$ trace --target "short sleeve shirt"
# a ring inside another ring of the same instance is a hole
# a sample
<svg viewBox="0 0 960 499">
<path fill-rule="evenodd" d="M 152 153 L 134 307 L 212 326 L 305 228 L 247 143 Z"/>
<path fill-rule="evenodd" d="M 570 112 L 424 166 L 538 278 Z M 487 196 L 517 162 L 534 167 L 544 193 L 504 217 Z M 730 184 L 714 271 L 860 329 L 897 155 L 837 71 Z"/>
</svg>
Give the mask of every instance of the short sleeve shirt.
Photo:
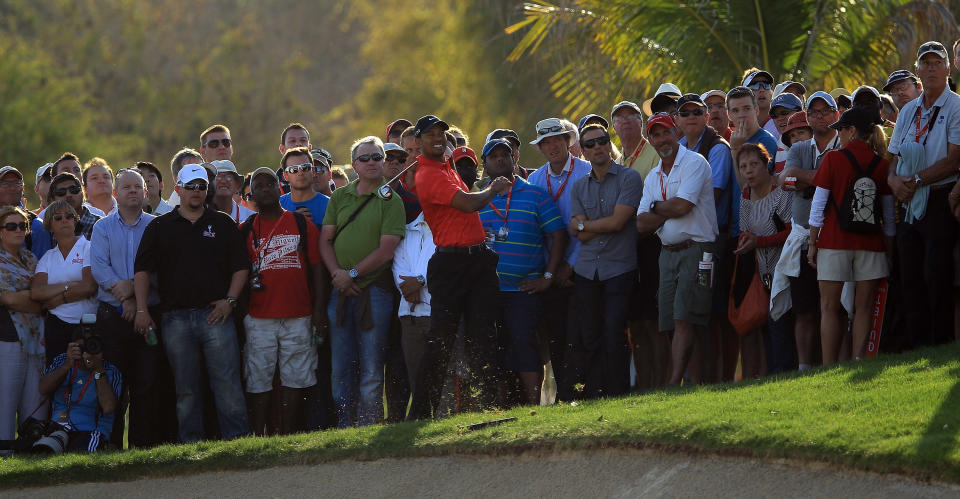
<svg viewBox="0 0 960 499">
<path fill-rule="evenodd" d="M 806 170 L 814 170 L 818 169 L 826 153 L 839 147 L 839 137 L 834 137 L 823 151 L 819 150 L 814 138 L 794 143 L 788 151 L 785 167 L 795 167 Z M 809 218 L 812 201 L 813 193 L 807 190 L 803 190 L 795 193 L 793 197 L 792 212 L 793 221 L 808 229 L 809 226 Z"/>
<path fill-rule="evenodd" d="M 891 154 L 898 155 L 902 144 L 907 141 L 923 143 L 927 168 L 948 155 L 948 144 L 960 145 L 960 96 L 946 88 L 930 108 L 923 108 L 923 95 L 905 104 L 898 117 L 893 134 L 889 141 L 888 150 Z M 951 184 L 957 180 L 958 175 L 954 174 L 935 183 L 934 185 Z M 917 138 L 918 110 L 920 110 L 919 123 L 920 136 Z M 930 121 L 936 113 L 935 123 Z"/>
<path fill-rule="evenodd" d="M 546 191 L 525 181 L 517 176 L 510 191 L 506 194 L 498 194 L 479 213 L 484 229 L 496 235 L 505 227 L 505 237 L 494 241 L 492 249 L 499 255 L 497 270 L 500 281 L 500 290 L 510 292 L 519 291 L 518 285 L 521 281 L 540 277 L 544 270 L 545 255 L 546 251 L 545 238 L 549 234 L 566 228 L 556 205 Z"/>
<path fill-rule="evenodd" d="M 82 269 L 91 266 L 90 249 L 90 241 L 82 236 L 78 238 L 65 259 L 58 246 L 47 251 L 37 264 L 36 273 L 47 273 L 47 284 L 58 284 L 82 280 Z M 52 309 L 50 311 L 62 321 L 72 324 L 79 324 L 83 315 L 96 312 L 98 304 L 95 297 L 84 300 L 66 303 Z"/>
<path fill-rule="evenodd" d="M 311 272 L 311 267 L 321 262 L 319 250 L 319 231 L 313 223 L 305 223 L 307 241 L 301 243 L 301 236 L 294 214 L 285 210 L 278 220 L 266 221 L 258 216 L 242 225 L 242 232 L 248 232 L 245 243 L 251 266 L 260 276 L 264 289 L 260 291 L 250 290 L 249 315 L 258 318 L 290 318 L 311 316 L 312 311 L 312 298 L 307 278 L 307 272 Z"/>
<path fill-rule="evenodd" d="M 294 202 L 291 197 L 290 193 L 285 194 L 280 197 L 280 204 L 283 209 L 290 211 L 295 211 L 301 207 L 306 207 L 310 213 L 315 227 L 319 229 L 322 225 L 322 221 L 324 217 L 330 198 L 323 194 L 318 192 L 310 200 L 302 202 Z"/>
<path fill-rule="evenodd" d="M 354 180 L 347 185 L 334 191 L 327 208 L 322 224 L 338 228 L 344 225 L 353 213 L 357 212 L 355 219 L 343 229 L 334 242 L 334 251 L 340 267 L 350 269 L 380 247 L 381 235 L 391 235 L 401 237 L 405 234 L 405 214 L 402 202 L 397 195 L 384 200 L 376 195 L 375 191 L 362 195 L 357 192 L 358 180 Z M 391 267 L 391 262 L 387 261 L 374 271 L 358 277 L 355 283 L 362 288 L 373 282 L 381 272 Z M 373 199 L 361 208 L 359 207 L 372 195 Z"/>
<path fill-rule="evenodd" d="M 549 163 L 546 163 L 529 175 L 528 182 L 545 190 L 558 207 L 564 224 L 568 224 L 571 213 L 571 197 L 573 185 L 579 180 L 590 173 L 591 167 L 589 163 L 571 155 L 567 158 L 559 175 L 553 174 Z M 580 244 L 579 240 L 573 238 L 569 242 L 565 251 L 564 260 L 572 266 L 578 258 Z"/>
<path fill-rule="evenodd" d="M 885 248 L 882 231 L 872 234 L 865 234 L 843 231 L 839 226 L 837 218 L 837 207 L 848 191 L 856 176 L 855 172 L 846 155 L 838 150 L 827 152 L 814 179 L 814 185 L 829 190 L 831 194 L 824 212 L 824 222 L 817 240 L 817 248 L 845 250 L 860 250 L 882 252 Z M 866 142 L 857 140 L 849 143 L 846 149 L 853 153 L 862 169 L 866 169 L 876 155 Z M 871 176 L 877 188 L 877 196 L 891 195 L 892 193 L 887 183 L 888 163 L 887 159 L 881 159 Z M 875 213 L 876 217 L 880 218 L 882 213 Z"/>
<path fill-rule="evenodd" d="M 419 198 L 425 219 L 433 232 L 434 241 L 437 246 L 454 247 L 464 247 L 483 243 L 485 236 L 478 213 L 465 213 L 453 207 L 450 203 L 457 192 L 469 193 L 470 190 L 455 171 L 447 163 L 431 160 L 421 155 L 417 157 L 418 166 L 415 177 L 416 193 Z M 401 236 L 403 231 L 401 226 Z"/>
<path fill-rule="evenodd" d="M 632 212 L 636 210 L 642 197 L 643 189 L 643 180 L 638 172 L 613 162 L 603 179 L 598 179 L 592 170 L 588 176 L 578 180 L 574 187 L 572 201 L 572 214 L 585 216 L 589 220 L 595 220 L 613 215 L 616 205 L 630 206 Z M 581 245 L 580 253 L 573 270 L 579 275 L 589 279 L 606 280 L 636 269 L 637 265 L 637 244 L 638 234 L 632 218 L 617 232 L 600 235 Z"/>
<path fill-rule="evenodd" d="M 662 162 L 644 179 L 643 196 L 638 209 L 638 214 L 648 213 L 651 202 L 668 200 L 678 196 L 694 204 L 694 208 L 688 214 L 682 217 L 668 219 L 656 232 L 664 245 L 674 245 L 690 240 L 697 242 L 714 242 L 719 232 L 717 225 L 710 168 L 705 158 L 695 152 L 680 147 L 669 174 L 663 174 Z"/>
</svg>

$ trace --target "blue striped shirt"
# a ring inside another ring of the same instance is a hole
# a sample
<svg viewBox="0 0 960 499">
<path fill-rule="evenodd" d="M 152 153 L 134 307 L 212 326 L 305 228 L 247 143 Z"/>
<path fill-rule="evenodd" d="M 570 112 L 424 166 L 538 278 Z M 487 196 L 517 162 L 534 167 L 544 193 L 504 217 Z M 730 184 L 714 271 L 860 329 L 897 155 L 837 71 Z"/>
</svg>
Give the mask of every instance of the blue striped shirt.
<svg viewBox="0 0 960 499">
<path fill-rule="evenodd" d="M 111 435 L 114 419 L 114 413 L 103 414 L 98 401 L 96 382 L 92 378 L 94 372 L 86 370 L 73 368 L 54 392 L 52 403 L 52 419 L 58 422 L 71 431 L 89 431 L 94 432 L 93 438 L 98 438 L 97 432 L 108 440 Z M 103 361 L 104 372 L 111 388 L 119 400 L 121 395 L 122 377 L 118 369 L 111 363 L 107 361 Z M 65 364 L 67 358 L 65 352 L 56 356 L 43 373 L 45 375 L 58 369 Z M 72 404 L 68 415 L 65 396 L 68 385 L 70 383 Z M 64 422 L 58 421 L 61 412 L 69 418 Z M 87 391 L 82 389 L 87 384 Z"/>
<path fill-rule="evenodd" d="M 500 291 L 519 291 L 518 285 L 521 281 L 540 277 L 544 270 L 546 259 L 546 235 L 566 228 L 557 206 L 544 189 L 531 184 L 519 177 L 515 177 L 514 185 L 511 189 L 509 213 L 507 210 L 508 194 L 497 194 L 489 204 L 479 211 L 480 218 L 486 232 L 496 234 L 505 226 L 508 232 L 505 240 L 493 242 L 493 249 L 499 256 L 497 271 L 500 281 Z"/>
</svg>

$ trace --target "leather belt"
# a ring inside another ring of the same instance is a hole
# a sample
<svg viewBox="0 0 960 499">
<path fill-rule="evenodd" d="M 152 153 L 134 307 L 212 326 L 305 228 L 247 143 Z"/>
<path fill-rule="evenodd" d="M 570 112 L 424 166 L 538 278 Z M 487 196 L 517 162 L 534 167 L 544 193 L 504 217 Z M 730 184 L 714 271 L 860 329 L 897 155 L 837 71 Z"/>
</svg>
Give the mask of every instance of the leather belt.
<svg viewBox="0 0 960 499">
<path fill-rule="evenodd" d="M 691 239 L 679 243 L 670 245 L 665 244 L 661 247 L 668 251 L 676 252 L 684 250 L 691 247 L 696 243 Z"/>
<path fill-rule="evenodd" d="M 484 243 L 481 243 L 470 246 L 437 246 L 435 251 L 442 253 L 448 253 L 470 255 L 477 254 L 486 249 L 486 245 Z"/>
</svg>

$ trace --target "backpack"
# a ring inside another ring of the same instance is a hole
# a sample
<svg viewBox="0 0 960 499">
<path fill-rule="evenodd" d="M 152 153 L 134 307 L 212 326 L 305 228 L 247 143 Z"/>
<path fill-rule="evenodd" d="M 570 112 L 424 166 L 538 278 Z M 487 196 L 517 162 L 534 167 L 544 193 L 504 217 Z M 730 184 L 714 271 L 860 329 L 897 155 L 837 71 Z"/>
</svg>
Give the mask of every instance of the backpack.
<svg viewBox="0 0 960 499">
<path fill-rule="evenodd" d="M 840 149 L 854 168 L 855 178 L 847 189 L 839 203 L 833 203 L 836 210 L 839 226 L 843 231 L 864 234 L 875 234 L 881 231 L 881 216 L 880 197 L 878 193 L 877 184 L 871 176 L 881 160 L 880 156 L 876 155 L 864 171 L 851 152 L 846 149 Z M 831 197 L 837 200 L 831 191 Z"/>
</svg>

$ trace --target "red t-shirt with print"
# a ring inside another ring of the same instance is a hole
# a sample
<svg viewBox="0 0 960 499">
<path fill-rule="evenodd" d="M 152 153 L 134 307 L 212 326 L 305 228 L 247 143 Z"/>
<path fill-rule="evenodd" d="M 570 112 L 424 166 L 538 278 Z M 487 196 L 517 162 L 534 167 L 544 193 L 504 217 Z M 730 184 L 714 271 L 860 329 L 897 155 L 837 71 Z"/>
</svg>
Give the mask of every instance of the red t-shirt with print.
<svg viewBox="0 0 960 499">
<path fill-rule="evenodd" d="M 299 250 L 300 234 L 294 215 L 285 209 L 281 217 L 274 221 L 265 221 L 258 214 L 251 222 L 249 233 L 245 242 L 252 267 L 259 270 L 264 287 L 263 291 L 250 290 L 249 315 L 258 318 L 289 318 L 310 316 L 313 310 L 313 306 L 306 273 L 310 271 L 309 267 L 321 262 L 319 247 L 319 232 L 315 225 L 308 220 L 306 224 L 307 237 L 306 254 Z M 304 269 L 304 257 L 309 261 L 309 266 Z"/>
<path fill-rule="evenodd" d="M 837 218 L 837 208 L 857 176 L 847 156 L 838 149 L 826 153 L 812 183 L 818 187 L 830 190 L 831 195 L 825 208 L 823 226 L 820 231 L 817 243 L 818 248 L 846 250 L 885 251 L 884 237 L 883 233 L 865 234 L 844 231 L 840 228 Z M 844 148 L 853 153 L 861 169 L 865 170 L 876 155 L 873 150 L 865 141 L 856 140 L 851 142 Z M 881 159 L 871 176 L 877 187 L 877 196 L 892 195 L 887 180 L 889 162 L 886 159 Z M 876 213 L 877 217 L 882 217 L 882 213 Z M 880 203 L 876 203 L 879 209 Z"/>
</svg>

